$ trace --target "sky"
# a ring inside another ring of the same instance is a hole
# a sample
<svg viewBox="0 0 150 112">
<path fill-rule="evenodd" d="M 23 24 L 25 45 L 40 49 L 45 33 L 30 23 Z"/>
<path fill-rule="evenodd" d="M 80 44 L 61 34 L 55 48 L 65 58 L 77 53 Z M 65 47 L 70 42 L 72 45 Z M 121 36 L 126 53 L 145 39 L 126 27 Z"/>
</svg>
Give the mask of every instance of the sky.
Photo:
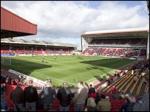
<svg viewBox="0 0 150 112">
<path fill-rule="evenodd" d="M 80 42 L 81 34 L 88 31 L 95 31 L 106 30 L 117 29 L 132 28 L 145 27 L 149 27 L 149 20 L 147 6 L 145 1 L 2 1 L 1 3 L 2 7 L 3 7 L 28 20 L 38 25 L 38 30 L 37 35 L 33 36 L 25 37 L 18 37 L 23 39 L 32 40 L 42 40 L 51 42 L 68 43 L 76 45 L 79 50 L 80 48 Z"/>
</svg>

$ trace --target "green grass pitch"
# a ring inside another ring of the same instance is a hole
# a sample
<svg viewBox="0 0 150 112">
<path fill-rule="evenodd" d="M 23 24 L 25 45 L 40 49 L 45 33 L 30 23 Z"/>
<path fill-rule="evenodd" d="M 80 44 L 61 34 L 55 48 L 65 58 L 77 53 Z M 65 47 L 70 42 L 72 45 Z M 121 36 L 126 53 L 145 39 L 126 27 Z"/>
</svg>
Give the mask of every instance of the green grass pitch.
<svg viewBox="0 0 150 112">
<path fill-rule="evenodd" d="M 7 67 L 11 68 L 20 72 L 34 77 L 42 80 L 51 79 L 52 79 L 54 84 L 57 85 L 63 84 L 61 83 L 65 81 L 67 82 L 74 85 L 75 84 L 80 80 L 88 82 L 92 81 L 96 79 L 96 77 L 100 77 L 102 78 L 108 74 L 108 73 L 112 72 L 121 67 L 128 64 L 133 62 L 133 60 L 117 58 L 112 58 L 97 56 L 92 56 L 87 57 L 83 56 L 44 56 L 44 62 L 42 62 L 43 58 L 42 56 L 19 56 L 21 57 L 17 56 L 16 57 L 12 57 L 12 65 L 2 65 L 2 67 Z M 7 60 L 6 58 L 5 61 Z"/>
</svg>

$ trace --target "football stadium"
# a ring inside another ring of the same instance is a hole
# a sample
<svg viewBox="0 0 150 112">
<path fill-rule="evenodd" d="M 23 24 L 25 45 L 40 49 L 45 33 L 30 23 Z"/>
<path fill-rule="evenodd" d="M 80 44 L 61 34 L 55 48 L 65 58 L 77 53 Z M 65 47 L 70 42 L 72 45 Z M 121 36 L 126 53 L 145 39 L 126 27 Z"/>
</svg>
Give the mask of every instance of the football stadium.
<svg viewBox="0 0 150 112">
<path fill-rule="evenodd" d="M 74 44 L 59 42 L 52 42 L 44 40 L 29 40 L 18 38 L 24 36 L 26 39 L 29 36 L 36 36 L 38 32 L 38 23 L 33 23 L 1 6 L 1 92 L 1 111 L 113 111 L 149 111 L 149 28 L 131 28 L 107 30 L 91 31 L 87 31 L 80 34 L 81 50 L 78 50 L 77 46 Z"/>
</svg>

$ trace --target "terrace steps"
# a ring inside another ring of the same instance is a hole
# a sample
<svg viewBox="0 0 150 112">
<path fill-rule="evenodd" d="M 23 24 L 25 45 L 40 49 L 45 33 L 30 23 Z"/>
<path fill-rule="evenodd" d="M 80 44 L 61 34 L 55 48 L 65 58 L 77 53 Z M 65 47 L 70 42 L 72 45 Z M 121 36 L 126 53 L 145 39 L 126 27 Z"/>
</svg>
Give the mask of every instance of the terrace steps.
<svg viewBox="0 0 150 112">
<path fill-rule="evenodd" d="M 118 90 L 123 91 L 126 87 L 126 86 L 130 84 L 130 81 L 132 81 L 134 76 L 135 75 L 131 75 L 127 78 L 129 79 L 126 79 L 123 83 L 123 85 L 121 82 L 122 85 L 118 87 Z"/>
<path fill-rule="evenodd" d="M 140 80 L 141 76 L 140 76 L 133 85 L 130 90 L 124 92 L 129 92 L 135 94 L 136 88 L 137 90 L 138 84 L 142 81 Z"/>
<path fill-rule="evenodd" d="M 126 77 L 124 77 L 121 81 L 116 83 L 117 84 L 112 85 L 115 86 L 118 90 L 124 83 L 125 82 L 132 76 L 128 74 L 127 73 Z M 111 90 L 111 88 L 106 91 L 108 92 L 112 91 Z"/>
<path fill-rule="evenodd" d="M 117 80 L 110 85 L 106 87 L 101 89 L 100 91 L 103 93 L 109 93 L 112 89 L 112 87 L 114 87 L 118 90 L 124 93 L 130 93 L 135 96 L 139 96 L 142 95 L 147 88 L 148 86 L 148 82 L 147 84 L 146 79 L 145 77 L 147 76 L 142 77 L 144 76 L 137 74 L 131 74 L 131 73 L 129 70 L 127 73 Z M 98 89 L 100 88 L 99 86 Z"/>
<path fill-rule="evenodd" d="M 135 93 L 136 96 L 140 95 L 140 92 L 141 90 L 143 91 L 144 89 L 143 90 L 142 89 L 142 85 L 144 84 L 144 79 L 143 77 L 139 84 Z"/>
<path fill-rule="evenodd" d="M 105 87 L 107 88 L 102 89 L 102 92 L 105 92 L 113 86 L 117 85 L 118 84 L 123 80 L 125 79 L 123 78 L 128 76 L 127 75 L 123 75 L 120 79 L 113 83 L 109 86 Z"/>
</svg>

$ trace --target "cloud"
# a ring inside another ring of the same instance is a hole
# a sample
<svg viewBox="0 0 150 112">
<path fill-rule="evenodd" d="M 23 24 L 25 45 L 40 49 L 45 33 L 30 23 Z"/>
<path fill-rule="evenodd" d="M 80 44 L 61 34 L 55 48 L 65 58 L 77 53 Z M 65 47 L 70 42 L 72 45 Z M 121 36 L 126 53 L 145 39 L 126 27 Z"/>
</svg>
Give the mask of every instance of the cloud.
<svg viewBox="0 0 150 112">
<path fill-rule="evenodd" d="M 132 7 L 128 5 L 128 3 L 116 1 L 113 2 L 107 1 L 98 2 L 94 1 L 81 1 L 83 2 L 77 1 L 2 1 L 2 6 L 6 8 L 32 22 L 38 24 L 38 33 L 36 37 L 33 37 L 33 39 L 37 38 L 41 40 L 45 40 L 46 39 L 50 41 L 55 41 L 73 43 L 78 45 L 78 49 L 80 46 L 80 34 L 86 31 L 100 30 L 113 29 L 135 27 L 141 27 L 148 26 L 149 21 L 148 18 L 145 2 L 138 3 L 134 2 L 132 2 L 132 4 L 136 3 Z"/>
</svg>

